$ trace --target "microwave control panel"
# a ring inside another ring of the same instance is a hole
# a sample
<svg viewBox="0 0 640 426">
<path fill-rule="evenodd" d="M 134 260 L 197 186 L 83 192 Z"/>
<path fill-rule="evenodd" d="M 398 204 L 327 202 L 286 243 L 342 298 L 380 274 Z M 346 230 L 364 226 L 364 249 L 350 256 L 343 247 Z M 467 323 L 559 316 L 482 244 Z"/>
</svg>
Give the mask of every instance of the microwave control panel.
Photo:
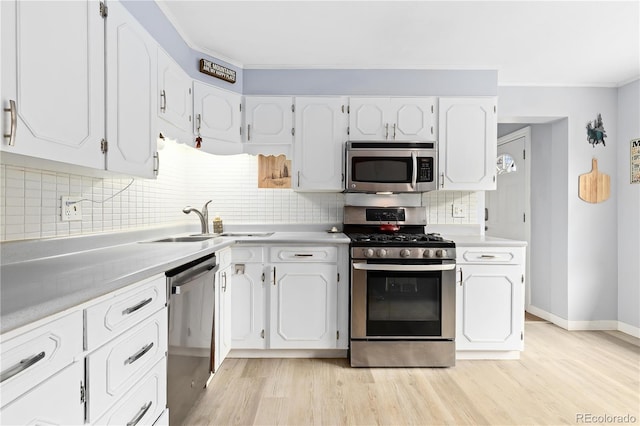
<svg viewBox="0 0 640 426">
<path fill-rule="evenodd" d="M 434 172 L 433 168 L 434 162 L 434 157 L 417 157 L 417 182 L 433 182 L 434 176 Z"/>
</svg>

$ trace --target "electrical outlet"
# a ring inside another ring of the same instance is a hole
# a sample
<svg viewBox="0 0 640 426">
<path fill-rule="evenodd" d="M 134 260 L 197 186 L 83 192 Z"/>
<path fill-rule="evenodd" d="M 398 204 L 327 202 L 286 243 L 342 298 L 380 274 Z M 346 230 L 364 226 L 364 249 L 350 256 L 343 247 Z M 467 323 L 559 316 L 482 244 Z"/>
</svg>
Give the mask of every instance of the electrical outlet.
<svg viewBox="0 0 640 426">
<path fill-rule="evenodd" d="M 81 197 L 63 196 L 61 198 L 62 204 L 61 213 L 61 217 L 62 221 L 82 221 L 82 210 Z"/>
<path fill-rule="evenodd" d="M 455 218 L 464 218 L 465 216 L 463 207 L 460 205 L 453 204 L 452 207 L 452 217 Z"/>
</svg>

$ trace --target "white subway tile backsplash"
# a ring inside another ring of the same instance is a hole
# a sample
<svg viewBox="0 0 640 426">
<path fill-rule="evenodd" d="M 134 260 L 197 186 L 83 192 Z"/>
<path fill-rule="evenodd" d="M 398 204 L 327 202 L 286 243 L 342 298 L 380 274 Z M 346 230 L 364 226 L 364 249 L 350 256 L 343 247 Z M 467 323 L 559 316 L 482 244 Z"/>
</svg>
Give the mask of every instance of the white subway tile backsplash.
<svg viewBox="0 0 640 426">
<path fill-rule="evenodd" d="M 225 224 L 290 224 L 319 223 L 336 224 L 342 222 L 345 199 L 360 201 L 374 200 L 375 196 L 356 196 L 339 193 L 310 193 L 296 192 L 290 189 L 257 189 L 257 157 L 248 155 L 214 156 L 180 145 L 168 143 L 162 153 L 164 165 L 157 180 L 135 179 L 132 184 L 130 178 L 100 178 L 25 168 L 2 164 L 0 192 L 0 240 L 13 240 L 119 231 L 156 225 L 188 223 L 197 224 L 199 219 L 193 214 L 185 215 L 181 209 L 188 204 L 199 210 L 206 201 L 213 200 L 209 207 L 209 218 L 220 216 Z M 421 205 L 426 208 L 428 224 L 477 224 L 477 192 L 434 191 L 420 195 L 400 195 L 389 198 L 405 205 Z M 60 216 L 62 195 L 82 196 L 82 221 L 62 222 Z M 464 208 L 465 218 L 452 218 L 451 206 L 454 202 Z"/>
</svg>

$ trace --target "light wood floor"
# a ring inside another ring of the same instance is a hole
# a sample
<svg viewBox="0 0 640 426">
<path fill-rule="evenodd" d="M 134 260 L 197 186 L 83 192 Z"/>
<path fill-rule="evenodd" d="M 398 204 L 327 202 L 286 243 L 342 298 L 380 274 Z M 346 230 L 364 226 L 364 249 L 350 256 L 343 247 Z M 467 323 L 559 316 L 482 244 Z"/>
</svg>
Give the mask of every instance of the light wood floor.
<svg viewBox="0 0 640 426">
<path fill-rule="evenodd" d="M 634 416 L 636 425 L 640 423 L 640 348 L 619 332 L 567 331 L 546 322 L 526 322 L 525 349 L 520 360 L 486 361 L 459 361 L 453 368 L 380 368 L 370 369 L 349 367 L 347 359 L 227 359 L 185 422 L 191 425 L 429 425 L 449 424 L 454 425 L 556 425 L 581 423 L 578 415 L 608 416 Z"/>
</svg>

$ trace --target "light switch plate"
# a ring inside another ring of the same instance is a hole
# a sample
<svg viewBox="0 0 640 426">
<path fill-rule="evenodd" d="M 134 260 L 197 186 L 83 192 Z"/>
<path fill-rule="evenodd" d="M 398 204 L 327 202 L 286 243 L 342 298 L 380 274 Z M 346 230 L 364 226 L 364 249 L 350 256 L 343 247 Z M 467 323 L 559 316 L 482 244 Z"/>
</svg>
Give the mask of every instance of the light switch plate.
<svg viewBox="0 0 640 426">
<path fill-rule="evenodd" d="M 452 217 L 455 218 L 464 218 L 465 216 L 463 207 L 460 205 L 453 204 L 452 207 Z"/>
<path fill-rule="evenodd" d="M 82 206 L 81 201 L 82 197 L 62 196 L 61 199 L 62 203 L 61 214 L 61 221 L 82 221 Z"/>
</svg>

